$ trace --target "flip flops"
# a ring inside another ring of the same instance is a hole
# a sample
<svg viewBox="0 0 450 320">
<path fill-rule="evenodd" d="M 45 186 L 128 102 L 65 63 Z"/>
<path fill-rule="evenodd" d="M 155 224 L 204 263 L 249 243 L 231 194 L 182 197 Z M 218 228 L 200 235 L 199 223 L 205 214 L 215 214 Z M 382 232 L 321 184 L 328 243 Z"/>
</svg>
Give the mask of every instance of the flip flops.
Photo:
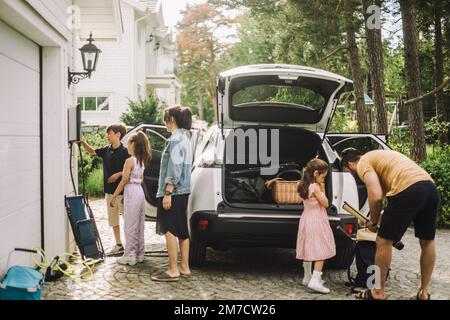
<svg viewBox="0 0 450 320">
<path fill-rule="evenodd" d="M 419 291 L 416 296 L 416 300 L 431 300 L 431 296 L 428 292 L 427 295 L 427 299 L 420 299 L 420 297 L 421 291 Z"/>
<path fill-rule="evenodd" d="M 373 294 L 372 293 L 371 289 L 368 289 L 364 291 L 361 291 L 357 294 L 355 296 L 356 299 L 361 300 L 387 300 L 385 299 L 378 299 L 374 298 Z"/>
<path fill-rule="evenodd" d="M 153 281 L 164 282 L 175 282 L 179 281 L 180 277 L 178 276 L 175 277 L 171 276 L 165 272 L 162 272 L 155 275 L 152 275 L 151 278 Z"/>
</svg>

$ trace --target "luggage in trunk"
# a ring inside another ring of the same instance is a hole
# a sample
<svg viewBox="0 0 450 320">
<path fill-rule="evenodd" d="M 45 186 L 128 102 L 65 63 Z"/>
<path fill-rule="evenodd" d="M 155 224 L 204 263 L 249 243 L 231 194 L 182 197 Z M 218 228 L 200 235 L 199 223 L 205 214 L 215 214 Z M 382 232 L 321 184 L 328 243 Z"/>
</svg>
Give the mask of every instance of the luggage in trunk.
<svg viewBox="0 0 450 320">
<path fill-rule="evenodd" d="M 225 189 L 225 199 L 230 203 L 241 204 L 268 204 L 272 205 L 281 204 L 275 200 L 270 189 L 265 186 L 266 182 L 272 180 L 278 176 L 284 180 L 291 181 L 298 181 L 301 177 L 301 172 L 308 161 L 318 156 L 323 156 L 323 152 L 320 137 L 315 133 L 301 129 L 289 128 L 279 128 L 279 142 L 278 169 L 273 175 L 263 175 L 261 169 L 269 165 L 262 165 L 259 161 L 259 151 L 257 149 L 258 155 L 251 155 L 255 158 L 257 158 L 259 163 L 255 164 L 237 164 L 237 160 L 238 156 L 242 159 L 242 155 L 235 155 L 236 161 L 232 161 L 224 165 Z M 250 142 L 248 140 L 245 149 L 247 163 L 250 158 L 249 150 L 256 150 L 249 147 Z M 256 143 L 259 147 L 259 135 L 256 135 L 258 139 Z M 247 128 L 246 130 L 256 130 L 253 128 Z M 271 150 L 269 145 L 266 150 Z"/>
</svg>

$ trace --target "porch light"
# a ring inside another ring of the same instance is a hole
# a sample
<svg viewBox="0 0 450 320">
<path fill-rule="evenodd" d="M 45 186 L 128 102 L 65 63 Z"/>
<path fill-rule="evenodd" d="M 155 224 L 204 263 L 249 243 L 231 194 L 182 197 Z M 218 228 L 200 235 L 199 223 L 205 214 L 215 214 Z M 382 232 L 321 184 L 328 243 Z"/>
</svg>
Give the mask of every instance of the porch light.
<svg viewBox="0 0 450 320">
<path fill-rule="evenodd" d="M 70 84 L 77 84 L 81 80 L 91 77 L 91 73 L 96 70 L 99 55 L 102 51 L 99 49 L 92 43 L 94 40 L 92 37 L 92 33 L 90 33 L 89 39 L 87 39 L 89 43 L 84 45 L 83 47 L 79 49 L 81 53 L 82 57 L 83 67 L 86 72 L 71 72 L 69 66 L 68 79 L 68 85 L 70 88 Z"/>
<path fill-rule="evenodd" d="M 145 42 L 150 43 L 153 41 L 154 37 L 153 33 L 152 35 L 151 33 L 149 36 L 149 39 Z"/>
</svg>

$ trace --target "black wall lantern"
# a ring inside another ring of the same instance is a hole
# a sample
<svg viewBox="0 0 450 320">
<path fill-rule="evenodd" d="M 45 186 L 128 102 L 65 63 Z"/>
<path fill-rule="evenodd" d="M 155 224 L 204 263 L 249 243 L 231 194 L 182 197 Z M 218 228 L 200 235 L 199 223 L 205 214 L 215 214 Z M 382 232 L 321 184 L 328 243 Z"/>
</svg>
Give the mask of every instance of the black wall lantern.
<svg viewBox="0 0 450 320">
<path fill-rule="evenodd" d="M 83 67 L 86 72 L 71 72 L 69 66 L 68 75 L 68 85 L 70 88 L 70 84 L 75 84 L 79 83 L 79 81 L 90 77 L 92 72 L 96 70 L 99 55 L 102 51 L 99 49 L 92 43 L 94 40 L 92 37 L 92 33 L 90 33 L 89 39 L 86 39 L 90 42 L 84 45 L 83 47 L 79 49 L 81 53 L 82 57 Z"/>
</svg>

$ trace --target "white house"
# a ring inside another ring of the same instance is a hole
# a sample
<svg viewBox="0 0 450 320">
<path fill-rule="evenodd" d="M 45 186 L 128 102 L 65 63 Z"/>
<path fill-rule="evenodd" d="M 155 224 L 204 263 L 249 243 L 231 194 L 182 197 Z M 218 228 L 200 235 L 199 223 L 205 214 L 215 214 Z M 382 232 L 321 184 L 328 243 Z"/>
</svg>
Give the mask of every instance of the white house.
<svg viewBox="0 0 450 320">
<path fill-rule="evenodd" d="M 121 115 L 128 110 L 128 102 L 146 98 L 149 93 L 156 93 L 164 104 L 169 105 L 180 103 L 180 83 L 174 74 L 175 46 L 171 35 L 164 25 L 161 0 L 95 0 L 74 0 L 81 7 L 81 27 L 78 32 L 77 43 L 78 47 L 82 46 L 92 31 L 95 43 L 102 51 L 97 69 L 90 79 L 82 81 L 77 87 L 77 100 L 82 106 L 82 120 L 87 125 L 106 125 L 119 121 Z"/>
<path fill-rule="evenodd" d="M 2 175 L 0 181 L 0 276 L 4 273 L 9 254 L 16 247 L 28 248 L 43 247 L 49 256 L 68 251 L 69 244 L 68 221 L 64 206 L 64 196 L 74 194 L 70 178 L 67 109 L 75 105 L 74 86 L 68 87 L 68 67 L 74 69 L 74 40 L 72 31 L 67 24 L 72 0 L 0 0 L 0 171 Z M 30 263 L 30 256 L 13 254 L 11 263 Z"/>
<path fill-rule="evenodd" d="M 160 28 L 164 23 L 161 12 L 161 3 L 156 1 L 118 0 L 0 0 L 0 171 L 2 175 L 0 182 L 0 277 L 5 273 L 8 259 L 14 248 L 43 248 L 49 257 L 75 249 L 64 204 L 64 196 L 75 194 L 71 178 L 71 171 L 76 178 L 76 155 L 72 156 L 73 164 L 71 169 L 71 151 L 68 141 L 68 110 L 76 106 L 78 96 L 95 97 L 95 111 L 85 113 L 86 120 L 105 124 L 115 121 L 126 108 L 126 97 L 133 99 L 144 98 L 148 91 L 156 89 L 167 104 L 177 103 L 178 80 L 173 75 L 173 61 L 168 57 L 173 54 L 174 47 L 166 30 Z M 91 31 L 97 40 L 96 45 L 103 51 L 100 56 L 97 71 L 93 72 L 91 78 L 68 86 L 69 71 L 82 72 L 80 48 Z M 13 254 L 10 263 L 19 264 L 32 263 L 30 256 L 23 254 Z M 84 107 L 92 105 L 92 100 L 84 99 Z"/>
</svg>

